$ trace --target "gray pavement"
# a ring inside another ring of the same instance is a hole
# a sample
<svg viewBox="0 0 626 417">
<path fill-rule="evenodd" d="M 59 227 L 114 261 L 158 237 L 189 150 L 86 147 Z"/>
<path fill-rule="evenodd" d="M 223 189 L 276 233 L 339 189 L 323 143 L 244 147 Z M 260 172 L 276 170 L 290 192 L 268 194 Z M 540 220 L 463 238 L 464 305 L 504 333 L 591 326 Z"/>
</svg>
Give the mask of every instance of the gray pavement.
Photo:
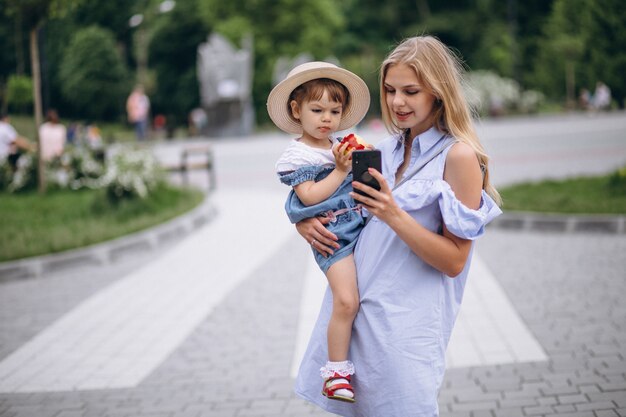
<svg viewBox="0 0 626 417">
<path fill-rule="evenodd" d="M 626 310 L 621 299 L 626 292 L 626 234 L 581 230 L 575 233 L 568 229 L 491 227 L 476 247 L 518 313 L 547 354 L 547 361 L 453 368 L 448 370 L 440 396 L 441 416 L 626 416 Z M 329 416 L 295 397 L 292 392 L 291 364 L 296 343 L 299 308 L 305 289 L 304 274 L 310 255 L 305 243 L 293 232 L 252 264 L 179 343 L 140 382 L 131 386 L 57 391 L 53 390 L 0 392 L 0 417 L 139 416 Z M 515 119 L 484 123 L 481 128 L 502 184 L 518 180 L 607 171 L 626 162 L 626 117 L 623 113 L 586 119 L 572 118 Z M 0 282 L 0 367 L 73 311 L 84 307 L 89 300 L 145 271 L 147 266 L 170 259 L 191 239 L 187 237 L 168 246 L 156 246 L 147 251 L 139 251 L 103 266 L 87 265 L 44 274 L 40 277 Z M 231 197 L 241 195 L 241 204 L 249 204 L 260 190 L 281 200 L 287 192 L 271 174 L 271 165 L 286 142 L 284 136 L 269 134 L 253 138 L 214 142 L 218 179 L 217 203 L 224 199 L 219 190 L 229 190 Z M 242 216 L 238 239 L 257 239 L 255 226 Z M 215 288 L 232 277 L 219 275 L 217 267 L 203 272 Z M 156 150 L 174 156 L 178 145 L 164 144 Z M 206 227 L 216 226 L 225 213 L 223 207 Z M 198 257 L 209 256 L 204 245 L 194 245 Z M 217 260 L 207 259 L 208 265 L 218 264 Z M 247 263 L 244 253 L 239 263 Z"/>
</svg>

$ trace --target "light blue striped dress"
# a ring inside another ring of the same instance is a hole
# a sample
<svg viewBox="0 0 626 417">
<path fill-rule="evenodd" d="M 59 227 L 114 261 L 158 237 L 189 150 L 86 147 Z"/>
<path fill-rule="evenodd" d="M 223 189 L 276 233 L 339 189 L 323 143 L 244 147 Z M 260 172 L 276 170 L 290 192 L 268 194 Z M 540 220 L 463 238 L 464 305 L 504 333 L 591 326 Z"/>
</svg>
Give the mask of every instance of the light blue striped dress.
<svg viewBox="0 0 626 417">
<path fill-rule="evenodd" d="M 296 380 L 295 390 L 297 394 L 330 412 L 347 417 L 389 417 L 438 416 L 437 396 L 444 376 L 446 347 L 460 306 L 471 260 L 471 252 L 463 272 L 453 279 L 436 270 L 417 257 L 399 237 L 383 222 L 374 217 L 363 230 L 356 245 L 355 254 L 361 305 L 353 327 L 349 356 L 355 365 L 356 372 L 353 378 L 356 400 L 355 404 L 329 400 L 321 395 L 322 380 L 319 375 L 319 369 L 327 360 L 326 328 L 332 309 L 332 292 L 327 289 L 318 318 Z M 481 204 L 478 210 L 469 209 L 458 200 L 449 186 L 442 178 L 448 148 L 412 178 L 393 192 L 397 203 L 422 225 L 432 231 L 441 232 L 444 223 L 450 232 L 462 238 L 474 240 L 483 234 L 485 225 L 502 212 L 494 202 L 483 190 Z M 399 136 L 393 136 L 378 144 L 383 156 L 383 174 L 390 187 L 395 183 L 394 175 L 403 160 L 404 146 Z M 440 131 L 432 128 L 414 140 L 409 168 L 427 159 L 437 151 L 445 139 Z"/>
</svg>

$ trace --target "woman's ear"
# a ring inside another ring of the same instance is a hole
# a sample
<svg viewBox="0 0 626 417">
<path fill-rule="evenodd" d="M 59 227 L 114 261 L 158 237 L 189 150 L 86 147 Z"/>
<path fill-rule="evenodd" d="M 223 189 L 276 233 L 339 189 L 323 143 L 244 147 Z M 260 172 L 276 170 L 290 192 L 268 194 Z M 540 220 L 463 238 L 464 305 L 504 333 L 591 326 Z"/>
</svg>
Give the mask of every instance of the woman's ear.
<svg viewBox="0 0 626 417">
<path fill-rule="evenodd" d="M 290 103 L 291 112 L 293 117 L 298 120 L 300 119 L 300 110 L 298 104 L 295 100 L 292 100 Z"/>
</svg>

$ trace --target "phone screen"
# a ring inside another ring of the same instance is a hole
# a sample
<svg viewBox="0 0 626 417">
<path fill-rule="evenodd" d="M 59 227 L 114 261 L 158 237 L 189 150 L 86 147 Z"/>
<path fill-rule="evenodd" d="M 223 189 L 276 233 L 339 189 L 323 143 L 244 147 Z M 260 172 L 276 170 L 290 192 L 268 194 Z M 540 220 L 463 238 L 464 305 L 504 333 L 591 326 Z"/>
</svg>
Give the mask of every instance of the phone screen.
<svg viewBox="0 0 626 417">
<path fill-rule="evenodd" d="M 363 183 L 377 190 L 380 190 L 380 185 L 376 179 L 368 172 L 368 168 L 373 168 L 381 172 L 381 152 L 378 150 L 361 150 L 352 152 L 352 165 L 353 179 Z M 354 192 L 364 195 L 368 194 L 354 188 Z"/>
</svg>

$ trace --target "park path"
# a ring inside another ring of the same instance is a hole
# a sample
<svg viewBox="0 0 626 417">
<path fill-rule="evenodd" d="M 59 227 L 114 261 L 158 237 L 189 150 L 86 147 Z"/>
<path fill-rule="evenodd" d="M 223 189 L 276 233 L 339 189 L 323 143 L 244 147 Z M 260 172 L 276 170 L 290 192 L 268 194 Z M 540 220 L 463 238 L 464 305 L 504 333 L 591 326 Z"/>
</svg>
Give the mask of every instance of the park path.
<svg viewBox="0 0 626 417">
<path fill-rule="evenodd" d="M 32 279 L 0 283 L 0 417 L 33 416 L 276 416 L 327 415 L 296 398 L 291 391 L 293 373 L 324 286 L 307 247 L 284 218 L 281 206 L 287 191 L 272 174 L 271 166 L 285 144 L 286 136 L 267 134 L 253 137 L 214 141 L 218 188 L 210 197 L 217 213 L 214 219 L 174 246 L 127 257 L 105 268 L 85 267 Z M 477 256 L 461 315 L 450 346 L 448 370 L 440 398 L 441 416 L 626 416 L 626 360 L 624 356 L 626 312 L 620 299 L 626 288 L 626 236 L 591 233 L 563 233 L 493 229 L 477 243 Z M 608 171 L 626 162 L 626 116 L 622 114 L 501 120 L 479 126 L 494 163 L 494 172 L 501 184 L 522 180 Z M 156 152 L 165 158 L 176 158 L 181 147 L 197 141 L 158 144 Z M 368 139 L 380 133 L 364 129 L 362 133 Z M 202 172 L 193 181 L 203 182 Z"/>
</svg>

